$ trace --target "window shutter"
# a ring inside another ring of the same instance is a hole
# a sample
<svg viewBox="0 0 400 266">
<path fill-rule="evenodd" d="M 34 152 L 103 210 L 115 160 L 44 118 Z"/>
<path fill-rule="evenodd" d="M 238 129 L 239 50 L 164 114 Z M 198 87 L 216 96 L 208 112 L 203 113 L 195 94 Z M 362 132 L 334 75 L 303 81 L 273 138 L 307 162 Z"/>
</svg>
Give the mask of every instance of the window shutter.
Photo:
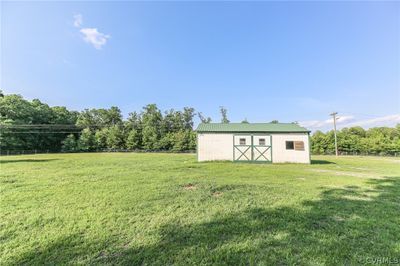
<svg viewBox="0 0 400 266">
<path fill-rule="evenodd" d="M 304 142 L 302 141 L 296 141 L 295 140 L 294 145 L 295 150 L 305 151 L 304 150 Z"/>
</svg>

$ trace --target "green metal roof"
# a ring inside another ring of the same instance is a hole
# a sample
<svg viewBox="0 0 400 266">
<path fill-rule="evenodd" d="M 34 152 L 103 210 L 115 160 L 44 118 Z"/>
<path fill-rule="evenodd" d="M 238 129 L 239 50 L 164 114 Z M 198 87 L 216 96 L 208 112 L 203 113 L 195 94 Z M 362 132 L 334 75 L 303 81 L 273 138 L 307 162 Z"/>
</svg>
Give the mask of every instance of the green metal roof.
<svg viewBox="0 0 400 266">
<path fill-rule="evenodd" d="M 280 132 L 284 133 L 297 132 L 309 133 L 307 132 L 311 132 L 305 128 L 293 123 L 200 123 L 196 130 L 198 132 L 258 132 L 276 132 L 276 133 Z"/>
</svg>

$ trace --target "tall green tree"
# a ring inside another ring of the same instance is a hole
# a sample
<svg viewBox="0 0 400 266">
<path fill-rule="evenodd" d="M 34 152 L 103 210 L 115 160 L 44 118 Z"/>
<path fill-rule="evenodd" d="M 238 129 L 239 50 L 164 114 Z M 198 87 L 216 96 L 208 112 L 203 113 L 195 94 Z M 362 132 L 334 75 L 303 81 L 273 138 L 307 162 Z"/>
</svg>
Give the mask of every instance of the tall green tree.
<svg viewBox="0 0 400 266">
<path fill-rule="evenodd" d="M 209 117 L 206 117 L 200 112 L 197 113 L 199 120 L 200 118 L 201 123 L 211 123 L 212 121 L 213 120 Z"/>
<path fill-rule="evenodd" d="M 228 120 L 227 113 L 227 109 L 225 107 L 221 106 L 220 106 L 221 122 L 222 123 L 229 123 L 230 121 Z"/>
<path fill-rule="evenodd" d="M 125 130 L 127 133 L 126 145 L 128 149 L 134 149 L 134 150 L 143 148 L 142 147 L 142 125 L 141 116 L 136 112 L 132 112 L 131 114 L 130 112 L 128 119 L 125 124 Z"/>
<path fill-rule="evenodd" d="M 107 144 L 108 130 L 109 132 L 108 128 L 97 129 L 96 131 L 94 139 L 95 145 L 95 149 L 100 150 L 106 149 L 107 148 Z"/>
<path fill-rule="evenodd" d="M 78 149 L 82 151 L 93 151 L 95 148 L 95 139 L 94 135 L 90 129 L 88 128 L 84 128 L 86 129 L 83 129 L 78 140 Z"/>
<path fill-rule="evenodd" d="M 141 148 L 141 140 L 140 138 L 141 136 L 137 130 L 133 129 L 131 130 L 130 130 L 127 136 L 126 142 L 126 146 L 127 148 L 132 150 L 136 150 Z"/>
<path fill-rule="evenodd" d="M 144 150 L 156 150 L 160 148 L 159 141 L 161 137 L 162 114 L 155 104 L 149 104 L 143 108 L 143 111 L 141 115 L 142 119 L 142 142 Z"/>
<path fill-rule="evenodd" d="M 192 130 L 193 128 L 194 123 L 193 119 L 195 115 L 195 109 L 190 107 L 184 107 L 183 113 L 182 116 L 183 116 L 184 128 L 186 130 Z"/>
<path fill-rule="evenodd" d="M 74 152 L 78 150 L 78 145 L 74 135 L 72 134 L 71 134 L 67 136 L 65 140 L 62 141 L 62 151 L 67 152 Z"/>
<path fill-rule="evenodd" d="M 112 149 L 124 149 L 125 147 L 125 138 L 124 133 L 120 126 L 116 125 L 112 125 L 114 126 L 109 127 L 107 133 L 107 141 L 106 139 L 107 144 L 107 148 Z"/>
</svg>

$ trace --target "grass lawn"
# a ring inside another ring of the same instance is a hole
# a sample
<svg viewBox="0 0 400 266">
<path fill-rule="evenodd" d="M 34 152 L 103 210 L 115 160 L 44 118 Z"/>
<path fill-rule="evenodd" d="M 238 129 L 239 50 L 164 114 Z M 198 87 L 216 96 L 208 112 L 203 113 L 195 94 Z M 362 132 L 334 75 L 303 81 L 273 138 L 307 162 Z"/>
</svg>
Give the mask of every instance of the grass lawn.
<svg viewBox="0 0 400 266">
<path fill-rule="evenodd" d="M 400 264 L 400 159 L 390 158 L 313 156 L 313 165 L 283 164 L 279 165 L 239 164 L 228 162 L 197 163 L 193 154 L 160 154 L 105 153 L 101 154 L 59 154 L 0 157 L 0 241 L 1 265 L 38 264 L 70 264 L 189 265 L 250 265 L 291 264 L 324 265 L 372 263 L 374 259 L 389 259 Z"/>
</svg>

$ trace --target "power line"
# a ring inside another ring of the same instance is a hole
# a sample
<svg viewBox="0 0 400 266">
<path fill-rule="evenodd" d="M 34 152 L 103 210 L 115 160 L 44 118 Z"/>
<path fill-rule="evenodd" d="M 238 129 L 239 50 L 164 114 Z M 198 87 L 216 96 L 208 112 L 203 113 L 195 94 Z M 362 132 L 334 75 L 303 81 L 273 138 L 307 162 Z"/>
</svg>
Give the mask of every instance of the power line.
<svg viewBox="0 0 400 266">
<path fill-rule="evenodd" d="M 70 124 L 4 124 L 0 126 L 0 134 L 4 133 L 13 134 L 79 134 L 84 127 Z"/>
<path fill-rule="evenodd" d="M 53 132 L 39 131 L 35 132 L 31 131 L 27 131 L 23 132 L 9 132 L 7 133 L 18 134 L 78 134 L 82 132 L 80 131 L 61 131 Z"/>
<path fill-rule="evenodd" d="M 0 125 L 0 128 L 75 128 L 73 129 L 80 128 L 85 128 L 85 127 L 73 125 L 54 124 L 2 124 L 4 125 Z"/>
</svg>

